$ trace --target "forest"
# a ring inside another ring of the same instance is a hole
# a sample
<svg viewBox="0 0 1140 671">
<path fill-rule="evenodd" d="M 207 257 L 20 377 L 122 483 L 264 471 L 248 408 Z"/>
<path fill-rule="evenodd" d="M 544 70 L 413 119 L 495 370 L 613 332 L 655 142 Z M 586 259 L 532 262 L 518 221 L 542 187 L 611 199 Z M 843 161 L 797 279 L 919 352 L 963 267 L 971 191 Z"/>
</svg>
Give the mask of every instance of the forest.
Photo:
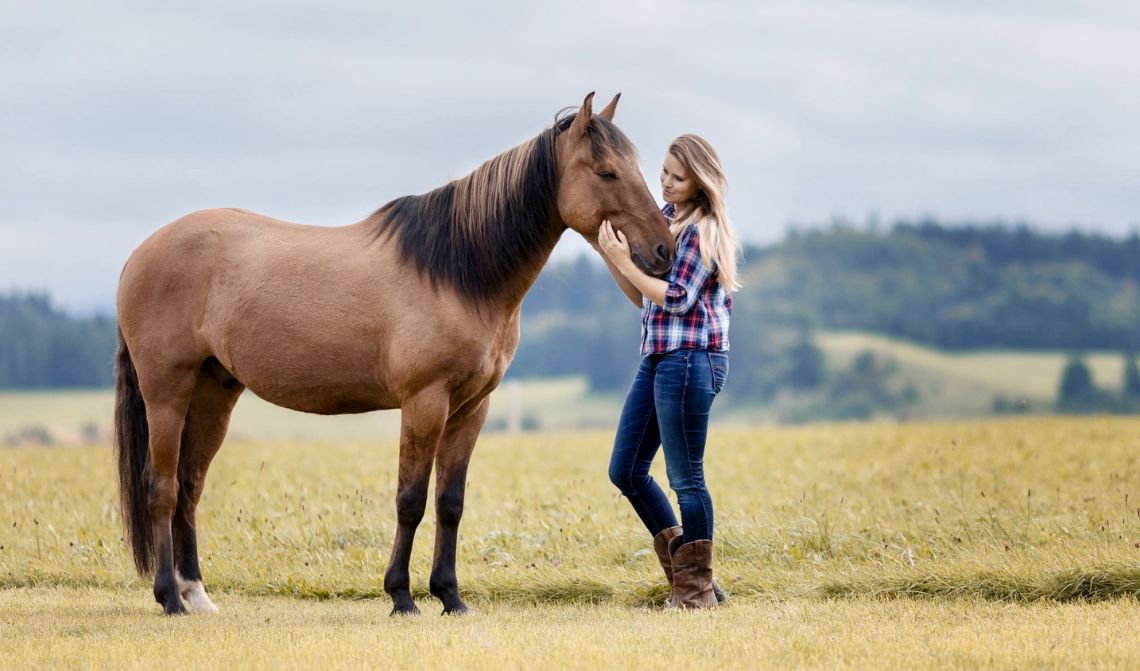
<svg viewBox="0 0 1140 671">
<path fill-rule="evenodd" d="M 906 390 L 888 393 L 882 379 L 890 368 L 867 357 L 844 370 L 830 370 L 814 338 L 820 331 L 857 331 L 882 334 L 943 350 L 966 351 L 991 349 L 1065 351 L 1078 363 L 1085 351 L 1118 351 L 1129 359 L 1140 345 L 1140 235 L 1121 238 L 1083 232 L 1047 233 L 1020 222 L 943 222 L 927 219 L 897 221 L 887 226 L 838 222 L 792 230 L 782 241 L 765 247 L 749 246 L 742 253 L 742 287 L 735 295 L 731 332 L 733 397 L 737 402 L 764 403 L 784 390 L 847 389 L 875 407 L 906 402 Z M 599 258 L 586 255 L 549 264 L 523 303 L 522 342 L 507 376 L 520 378 L 585 375 L 596 392 L 618 392 L 626 387 L 638 360 L 639 320 L 636 308 L 619 292 Z M 0 389 L 24 389 L 105 387 L 112 383 L 115 328 L 112 316 L 74 317 L 55 307 L 45 293 L 0 294 Z M 1108 407 L 1092 392 L 1072 408 Z"/>
</svg>

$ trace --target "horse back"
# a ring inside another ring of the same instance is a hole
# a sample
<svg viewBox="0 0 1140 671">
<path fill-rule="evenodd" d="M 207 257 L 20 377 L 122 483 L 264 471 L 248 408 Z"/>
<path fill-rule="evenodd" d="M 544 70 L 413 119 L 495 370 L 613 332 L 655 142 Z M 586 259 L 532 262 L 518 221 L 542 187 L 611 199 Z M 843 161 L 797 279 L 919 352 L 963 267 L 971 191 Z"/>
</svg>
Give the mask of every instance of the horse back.
<svg viewBox="0 0 1140 671">
<path fill-rule="evenodd" d="M 119 293 L 119 311 L 128 343 L 139 339 L 141 349 L 161 346 L 163 359 L 174 356 L 188 363 L 215 358 L 234 378 L 266 400 L 299 410 L 335 414 L 397 406 L 418 388 L 444 380 L 457 400 L 489 391 L 501 377 L 518 341 L 517 312 L 502 315 L 477 310 L 446 288 L 431 285 L 386 240 L 373 240 L 366 225 L 329 228 L 292 224 L 241 210 L 204 210 L 186 216 L 157 231 L 135 251 L 124 270 Z"/>
</svg>

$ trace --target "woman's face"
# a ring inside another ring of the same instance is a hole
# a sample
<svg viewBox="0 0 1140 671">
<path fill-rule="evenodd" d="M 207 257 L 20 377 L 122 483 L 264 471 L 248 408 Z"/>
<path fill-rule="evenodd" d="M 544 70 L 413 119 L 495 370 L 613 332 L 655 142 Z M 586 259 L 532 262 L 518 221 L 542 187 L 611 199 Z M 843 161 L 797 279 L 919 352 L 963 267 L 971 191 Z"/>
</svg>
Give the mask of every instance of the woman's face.
<svg viewBox="0 0 1140 671">
<path fill-rule="evenodd" d="M 691 177 L 678 159 L 670 153 L 666 154 L 660 177 L 661 181 L 663 198 L 666 202 L 673 203 L 675 207 L 679 207 L 690 200 L 696 195 L 698 188 L 697 181 Z"/>
</svg>

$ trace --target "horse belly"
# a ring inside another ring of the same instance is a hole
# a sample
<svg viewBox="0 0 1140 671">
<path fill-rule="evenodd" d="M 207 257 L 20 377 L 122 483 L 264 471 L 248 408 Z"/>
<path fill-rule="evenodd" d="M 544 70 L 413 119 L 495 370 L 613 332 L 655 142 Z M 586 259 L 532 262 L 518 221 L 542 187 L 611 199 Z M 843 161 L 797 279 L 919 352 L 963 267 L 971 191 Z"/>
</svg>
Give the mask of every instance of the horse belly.
<svg viewBox="0 0 1140 671">
<path fill-rule="evenodd" d="M 250 388 L 255 395 L 275 405 L 303 412 L 326 415 L 354 414 L 398 407 L 396 405 L 383 399 L 378 389 L 371 393 L 356 387 L 348 388 L 331 386 L 313 386 L 297 389 L 264 389 Z"/>
<path fill-rule="evenodd" d="M 320 414 L 350 414 L 398 407 L 398 403 L 388 391 L 376 370 L 376 360 L 367 353 L 338 351 L 334 348 L 324 347 L 311 349 L 300 348 L 295 341 L 242 349 L 246 354 L 232 352 L 227 367 L 240 382 L 256 395 L 273 404 L 299 411 Z"/>
</svg>

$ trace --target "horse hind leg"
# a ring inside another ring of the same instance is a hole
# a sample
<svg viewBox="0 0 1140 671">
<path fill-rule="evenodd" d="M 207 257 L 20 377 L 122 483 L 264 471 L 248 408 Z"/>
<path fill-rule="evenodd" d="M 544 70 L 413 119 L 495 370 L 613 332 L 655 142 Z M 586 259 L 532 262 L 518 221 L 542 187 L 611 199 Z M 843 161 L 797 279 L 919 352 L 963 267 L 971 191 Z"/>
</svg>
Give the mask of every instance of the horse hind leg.
<svg viewBox="0 0 1140 671">
<path fill-rule="evenodd" d="M 448 421 L 436 458 L 436 506 L 437 524 L 432 573 L 429 584 L 430 592 L 443 603 L 444 614 L 465 614 L 468 610 L 459 593 L 455 569 L 458 528 L 463 510 L 467 470 L 475 444 L 488 412 L 489 402 L 485 397 L 471 412 L 455 416 Z"/>
<path fill-rule="evenodd" d="M 224 440 L 232 410 L 244 387 L 231 378 L 214 375 L 208 363 L 198 377 L 182 432 L 178 474 L 179 488 L 178 504 L 172 521 L 175 561 L 175 575 L 178 591 L 191 613 L 217 613 L 218 609 L 206 593 L 199 564 L 196 528 L 196 508 L 202 494 L 208 468 Z"/>
<path fill-rule="evenodd" d="M 140 384 L 145 402 L 149 436 L 150 477 L 149 496 L 149 507 L 155 566 L 154 597 L 168 615 L 186 613 L 180 597 L 175 572 L 172 520 L 178 500 L 179 485 L 178 478 L 181 438 L 195 383 L 195 371 L 168 370 L 161 374 L 143 375 L 145 368 L 139 366 Z"/>
</svg>

